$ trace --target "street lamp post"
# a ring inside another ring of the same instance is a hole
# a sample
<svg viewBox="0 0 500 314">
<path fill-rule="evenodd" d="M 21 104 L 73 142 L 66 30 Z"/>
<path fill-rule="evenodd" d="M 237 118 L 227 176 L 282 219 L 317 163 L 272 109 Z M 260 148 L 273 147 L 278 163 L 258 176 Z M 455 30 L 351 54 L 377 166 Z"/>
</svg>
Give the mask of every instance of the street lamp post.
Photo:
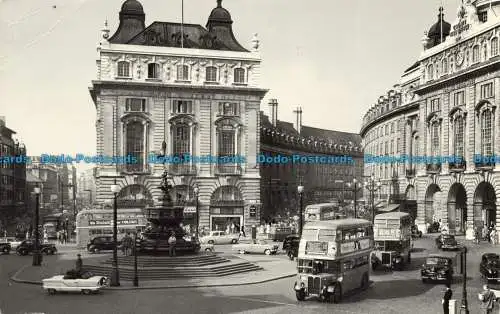
<svg viewBox="0 0 500 314">
<path fill-rule="evenodd" d="M 304 187 L 301 183 L 297 188 L 297 189 L 299 196 L 299 236 L 303 235 L 302 234 L 303 222 L 303 197 Z"/>
<path fill-rule="evenodd" d="M 353 188 L 353 192 L 354 200 L 353 198 L 354 210 L 354 218 L 357 218 L 357 199 L 358 183 L 357 179 L 354 178 L 352 184 L 350 183 L 347 184 L 350 189 L 351 185 Z"/>
<path fill-rule="evenodd" d="M 116 178 L 114 182 L 111 186 L 111 190 L 114 195 L 113 218 L 113 254 L 112 269 L 111 280 L 110 285 L 114 287 L 120 286 L 117 250 L 118 241 L 117 238 L 117 196 L 119 191 L 119 187 L 116 183 Z"/>
<path fill-rule="evenodd" d="M 138 273 L 137 252 L 137 231 L 135 232 L 134 241 L 134 248 L 133 246 L 134 254 L 134 276 L 133 285 L 134 287 L 138 287 L 139 285 Z"/>
<path fill-rule="evenodd" d="M 462 300 L 461 304 L 460 313 L 469 314 L 469 312 L 467 298 L 466 284 L 467 278 L 467 247 L 464 246 L 462 251 L 463 265 L 463 281 Z"/>
<path fill-rule="evenodd" d="M 196 204 L 196 216 L 195 229 L 195 233 L 198 238 L 199 234 L 199 197 L 199 188 L 196 186 L 194 189 L 195 198 Z"/>
<path fill-rule="evenodd" d="M 34 228 L 35 232 L 35 246 L 33 254 L 33 260 L 32 265 L 35 266 L 41 266 L 42 258 L 39 245 L 40 243 L 40 237 L 38 225 L 39 225 L 39 206 L 40 188 L 35 186 L 34 191 L 34 192 L 36 200 L 35 209 L 35 224 Z"/>
<path fill-rule="evenodd" d="M 369 179 L 369 181 L 365 181 L 364 183 L 365 187 L 370 193 L 370 197 L 372 213 L 372 223 L 374 223 L 375 217 L 375 206 L 374 202 L 375 196 L 375 192 L 379 189 L 381 185 L 380 181 L 374 182 L 376 181 L 374 175 L 372 174 Z"/>
</svg>

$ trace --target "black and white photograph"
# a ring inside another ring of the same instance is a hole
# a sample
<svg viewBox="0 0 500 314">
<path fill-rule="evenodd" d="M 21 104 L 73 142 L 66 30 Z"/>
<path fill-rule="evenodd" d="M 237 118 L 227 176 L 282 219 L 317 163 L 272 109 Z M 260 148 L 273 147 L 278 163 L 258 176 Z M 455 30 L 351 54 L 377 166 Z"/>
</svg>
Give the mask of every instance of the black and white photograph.
<svg viewBox="0 0 500 314">
<path fill-rule="evenodd" d="M 0 314 L 243 314 L 334 313 L 357 314 L 500 313 L 500 0 L 319 0 L 313 1 L 253 0 L 0 0 Z"/>
</svg>

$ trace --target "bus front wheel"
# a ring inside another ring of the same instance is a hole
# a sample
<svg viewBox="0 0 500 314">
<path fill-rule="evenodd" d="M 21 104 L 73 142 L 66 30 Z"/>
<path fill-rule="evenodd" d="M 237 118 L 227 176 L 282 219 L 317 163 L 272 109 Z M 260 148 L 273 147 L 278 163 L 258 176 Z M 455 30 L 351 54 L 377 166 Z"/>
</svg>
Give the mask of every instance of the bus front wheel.
<svg viewBox="0 0 500 314">
<path fill-rule="evenodd" d="M 305 299 L 305 292 L 302 290 L 298 290 L 300 291 L 296 291 L 296 299 L 299 301 L 304 301 Z"/>
</svg>

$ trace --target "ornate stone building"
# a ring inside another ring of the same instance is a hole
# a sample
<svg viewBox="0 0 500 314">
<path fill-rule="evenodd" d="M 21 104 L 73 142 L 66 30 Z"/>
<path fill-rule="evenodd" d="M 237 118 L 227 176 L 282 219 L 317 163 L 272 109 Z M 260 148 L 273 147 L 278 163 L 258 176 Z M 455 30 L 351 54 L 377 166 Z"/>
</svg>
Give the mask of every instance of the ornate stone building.
<svg viewBox="0 0 500 314">
<path fill-rule="evenodd" d="M 500 156 L 500 119 L 497 107 L 500 101 L 500 59 L 498 43 L 500 32 L 500 1 L 466 1 L 458 10 L 457 18 L 453 24 L 445 23 L 441 7 L 437 21 L 422 40 L 424 49 L 417 63 L 405 72 L 392 100 L 390 94 L 370 109 L 365 116 L 361 133 L 364 142 L 365 154 L 380 155 L 399 155 L 435 157 L 435 160 L 416 161 L 409 157 L 407 161 L 390 164 L 365 163 L 365 172 L 374 173 L 376 177 L 394 182 L 389 192 L 415 202 L 418 208 L 416 220 L 422 231 L 425 223 L 440 220 L 449 227 L 450 231 L 457 234 L 465 233 L 469 239 L 473 233 L 473 227 L 494 224 L 500 231 L 500 164 L 490 157 Z M 478 154 L 490 160 L 477 159 Z M 392 134 L 392 124 L 396 131 Z M 454 157 L 447 160 L 443 157 Z"/>
<path fill-rule="evenodd" d="M 220 0 L 210 14 L 205 28 L 200 25 L 163 22 L 154 22 L 146 27 L 143 7 L 138 1 L 128 0 L 123 3 L 120 13 L 120 24 L 114 35 L 110 36 L 107 27 L 103 30 L 102 41 L 98 48 L 97 79 L 91 83 L 90 93 L 96 108 L 97 154 L 108 156 L 130 156 L 138 162 L 131 164 L 100 164 L 96 169 L 96 202 L 108 203 L 114 198 L 110 186 L 115 182 L 122 188 L 118 195 L 120 207 L 150 206 L 157 202 L 162 192 L 158 189 L 164 169 L 169 173 L 169 183 L 173 186 L 172 199 L 178 210 L 173 215 L 180 215 L 189 220 L 193 218 L 194 192 L 198 187 L 199 195 L 200 227 L 224 229 L 229 222 L 238 225 L 251 225 L 258 222 L 260 207 L 260 179 L 258 170 L 253 163 L 228 163 L 224 164 L 187 162 L 179 164 L 156 164 L 150 162 L 151 156 L 181 157 L 185 155 L 223 157 L 243 156 L 248 160 L 255 160 L 259 149 L 259 104 L 267 91 L 259 86 L 261 58 L 258 51 L 259 41 L 254 36 L 251 52 L 240 45 L 233 34 L 231 15 L 222 5 Z"/>
<path fill-rule="evenodd" d="M 266 116 L 261 112 L 262 127 L 260 132 L 261 146 L 261 155 L 273 157 L 280 156 L 339 157 L 351 157 L 353 162 L 349 163 L 340 161 L 336 163 L 266 163 L 260 164 L 261 182 L 262 219 L 270 219 L 288 214 L 295 215 L 298 209 L 298 200 L 297 185 L 304 184 L 304 205 L 339 200 L 353 201 L 354 197 L 354 191 L 346 185 L 355 178 L 361 183 L 363 172 L 363 155 L 361 147 L 361 137 L 357 134 L 316 128 L 302 125 L 302 109 L 298 108 L 294 111 L 296 115 L 296 123 L 285 122 L 278 119 L 278 103 L 276 99 L 271 99 L 269 103 L 270 115 Z M 363 191 L 357 191 L 356 199 L 360 199 Z"/>
</svg>

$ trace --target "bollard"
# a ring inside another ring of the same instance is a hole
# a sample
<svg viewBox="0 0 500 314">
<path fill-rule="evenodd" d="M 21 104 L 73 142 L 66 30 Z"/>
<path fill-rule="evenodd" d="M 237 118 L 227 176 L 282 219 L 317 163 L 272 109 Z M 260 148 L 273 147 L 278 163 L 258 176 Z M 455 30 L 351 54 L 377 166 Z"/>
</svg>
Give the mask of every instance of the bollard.
<svg viewBox="0 0 500 314">
<path fill-rule="evenodd" d="M 453 299 L 452 298 L 449 302 L 449 313 L 452 314 L 456 314 L 458 313 L 457 308 L 457 300 Z"/>
<path fill-rule="evenodd" d="M 251 230 L 251 234 L 252 240 L 255 240 L 257 237 L 257 229 L 255 225 L 252 225 Z"/>
</svg>

